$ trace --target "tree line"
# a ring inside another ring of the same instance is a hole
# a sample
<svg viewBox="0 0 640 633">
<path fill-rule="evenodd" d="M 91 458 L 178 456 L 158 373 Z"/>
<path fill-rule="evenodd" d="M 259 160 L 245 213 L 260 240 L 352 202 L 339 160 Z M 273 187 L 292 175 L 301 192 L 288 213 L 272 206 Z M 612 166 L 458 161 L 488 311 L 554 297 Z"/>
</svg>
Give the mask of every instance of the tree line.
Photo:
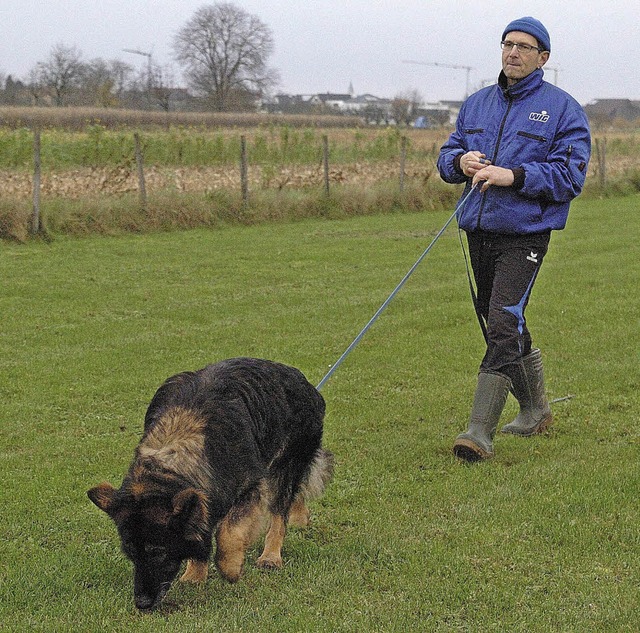
<svg viewBox="0 0 640 633">
<path fill-rule="evenodd" d="M 173 42 L 173 59 L 181 70 L 187 89 L 176 89 L 176 73 L 172 66 L 157 64 L 150 52 L 131 50 L 127 52 L 146 56 L 147 63 L 138 72 L 133 65 L 118 59 L 85 59 L 79 48 L 61 43 L 54 45 L 47 59 L 37 62 L 24 78 L 17 78 L 9 74 L 1 78 L 0 103 L 9 105 L 89 106 L 163 110 L 180 109 L 186 110 L 241 111 L 254 109 L 256 100 L 268 93 L 278 82 L 278 73 L 267 64 L 274 47 L 272 31 L 260 19 L 230 2 L 219 2 L 201 7 L 175 34 Z"/>
<path fill-rule="evenodd" d="M 175 34 L 172 42 L 173 60 L 180 70 L 180 81 L 175 65 L 160 65 L 149 51 L 122 49 L 129 55 L 145 56 L 145 62 L 139 68 L 118 58 L 86 60 L 78 47 L 55 43 L 46 59 L 36 63 L 23 79 L 0 73 L 0 105 L 108 108 L 161 111 L 228 112 L 251 112 L 259 107 L 266 112 L 276 111 L 286 114 L 355 114 L 368 123 L 383 125 L 391 123 L 408 125 L 418 115 L 422 98 L 416 91 L 399 94 L 384 103 L 372 103 L 355 112 L 344 112 L 323 103 L 306 101 L 293 97 L 285 102 L 268 99 L 279 82 L 278 71 L 267 64 L 275 46 L 273 36 L 269 27 L 258 18 L 230 2 L 219 2 L 199 8 Z M 444 120 L 448 119 L 448 112 L 443 112 Z M 186 88 L 176 87 L 183 82 Z"/>
</svg>

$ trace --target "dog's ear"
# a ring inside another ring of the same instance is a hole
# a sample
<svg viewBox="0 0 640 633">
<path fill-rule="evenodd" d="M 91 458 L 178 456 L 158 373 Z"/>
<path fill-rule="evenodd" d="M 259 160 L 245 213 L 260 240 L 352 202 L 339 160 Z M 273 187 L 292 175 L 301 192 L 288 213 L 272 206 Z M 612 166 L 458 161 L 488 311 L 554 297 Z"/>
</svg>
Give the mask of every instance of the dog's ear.
<svg viewBox="0 0 640 633">
<path fill-rule="evenodd" d="M 116 490 L 111 484 L 104 482 L 87 491 L 87 494 L 90 500 L 99 508 L 111 516 L 114 508 L 114 501 Z"/>
<path fill-rule="evenodd" d="M 187 488 L 176 494 L 172 500 L 173 516 L 184 524 L 184 536 L 186 540 L 202 541 L 208 528 L 208 506 L 206 496 L 202 493 L 193 488 Z"/>
</svg>

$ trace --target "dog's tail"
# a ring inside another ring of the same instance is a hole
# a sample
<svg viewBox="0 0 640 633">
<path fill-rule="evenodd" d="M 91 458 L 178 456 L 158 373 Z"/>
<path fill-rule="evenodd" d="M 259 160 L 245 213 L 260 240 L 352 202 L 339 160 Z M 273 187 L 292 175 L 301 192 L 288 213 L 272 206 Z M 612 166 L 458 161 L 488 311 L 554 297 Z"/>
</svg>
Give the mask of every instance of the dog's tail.
<svg viewBox="0 0 640 633">
<path fill-rule="evenodd" d="M 319 448 L 316 452 L 311 464 L 307 477 L 303 482 L 300 489 L 300 494 L 306 502 L 313 500 L 321 496 L 332 478 L 334 469 L 334 458 L 333 453 L 323 448 Z"/>
</svg>

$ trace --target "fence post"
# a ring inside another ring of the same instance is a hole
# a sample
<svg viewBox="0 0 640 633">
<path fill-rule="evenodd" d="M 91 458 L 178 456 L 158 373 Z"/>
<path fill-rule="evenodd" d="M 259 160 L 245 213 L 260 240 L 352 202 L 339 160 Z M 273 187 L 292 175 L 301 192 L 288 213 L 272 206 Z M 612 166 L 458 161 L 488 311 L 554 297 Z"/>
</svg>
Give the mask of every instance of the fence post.
<svg viewBox="0 0 640 633">
<path fill-rule="evenodd" d="M 606 137 L 602 138 L 603 139 L 597 138 L 595 139 L 596 153 L 598 168 L 599 184 L 602 189 L 604 189 L 606 185 Z"/>
<path fill-rule="evenodd" d="M 240 169 L 241 187 L 242 203 L 243 207 L 246 207 L 248 203 L 248 166 L 247 161 L 246 138 L 243 134 L 240 138 L 241 144 Z"/>
<path fill-rule="evenodd" d="M 135 131 L 134 135 L 135 147 L 135 155 L 138 179 L 139 199 L 140 205 L 142 210 L 145 211 L 147 207 L 147 202 L 146 187 L 144 173 L 143 155 L 139 133 Z"/>
<path fill-rule="evenodd" d="M 34 164 L 33 189 L 33 207 L 31 227 L 31 234 L 36 236 L 40 231 L 40 200 L 41 178 L 41 134 L 39 129 L 34 129 L 34 136 L 33 146 Z"/>
<path fill-rule="evenodd" d="M 399 186 L 401 195 L 404 191 L 405 171 L 406 158 L 407 148 L 407 137 L 402 135 L 401 142 L 400 165 L 400 182 Z"/>
<path fill-rule="evenodd" d="M 324 181 L 324 185 L 325 193 L 328 197 L 329 193 L 329 149 L 328 136 L 323 134 L 323 161 Z"/>
</svg>

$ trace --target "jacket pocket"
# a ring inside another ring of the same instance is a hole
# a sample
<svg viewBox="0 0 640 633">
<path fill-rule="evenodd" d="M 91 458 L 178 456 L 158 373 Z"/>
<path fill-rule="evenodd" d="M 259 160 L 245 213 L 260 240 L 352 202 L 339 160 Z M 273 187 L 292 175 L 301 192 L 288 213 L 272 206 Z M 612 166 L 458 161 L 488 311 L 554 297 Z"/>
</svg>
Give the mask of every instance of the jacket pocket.
<svg viewBox="0 0 640 633">
<path fill-rule="evenodd" d="M 545 137 L 540 135 L 538 135 L 524 131 L 518 131 L 517 134 L 519 136 L 534 140 L 545 143 L 549 140 Z"/>
</svg>

